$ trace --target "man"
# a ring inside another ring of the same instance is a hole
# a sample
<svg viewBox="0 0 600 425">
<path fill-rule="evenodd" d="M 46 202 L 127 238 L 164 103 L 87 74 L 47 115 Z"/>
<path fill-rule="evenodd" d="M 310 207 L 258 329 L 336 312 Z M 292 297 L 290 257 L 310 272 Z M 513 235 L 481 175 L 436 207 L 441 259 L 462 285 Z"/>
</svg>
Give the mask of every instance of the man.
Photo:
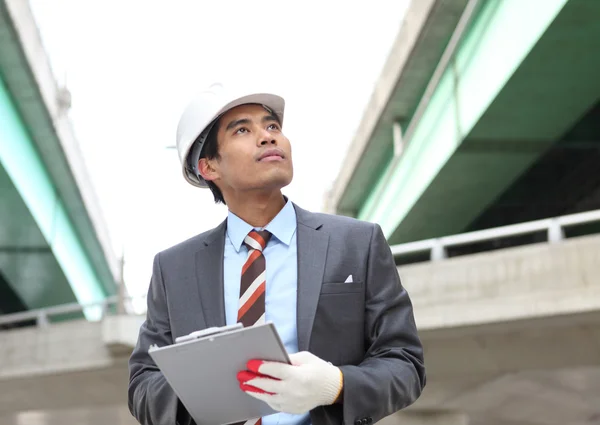
<svg viewBox="0 0 600 425">
<path fill-rule="evenodd" d="M 173 343 L 176 337 L 201 329 L 240 322 L 247 326 L 272 321 L 291 356 L 292 366 L 253 359 L 238 375 L 240 389 L 250 396 L 262 400 L 281 413 L 246 422 L 251 425 L 326 424 L 369 425 L 415 402 L 425 385 L 423 352 L 414 321 L 411 302 L 399 279 L 391 252 L 378 225 L 347 218 L 304 211 L 282 195 L 281 190 L 291 182 L 293 174 L 291 145 L 282 132 L 285 100 L 275 95 L 248 91 L 232 93 L 217 83 L 201 94 L 185 110 L 178 125 L 177 144 L 185 179 L 194 186 L 210 188 L 216 201 L 228 205 L 228 216 L 221 225 L 156 255 L 148 296 L 147 318 L 140 330 L 139 339 L 130 361 L 129 408 L 141 424 L 189 424 L 191 418 L 147 353 L 150 344 L 164 346 Z"/>
</svg>

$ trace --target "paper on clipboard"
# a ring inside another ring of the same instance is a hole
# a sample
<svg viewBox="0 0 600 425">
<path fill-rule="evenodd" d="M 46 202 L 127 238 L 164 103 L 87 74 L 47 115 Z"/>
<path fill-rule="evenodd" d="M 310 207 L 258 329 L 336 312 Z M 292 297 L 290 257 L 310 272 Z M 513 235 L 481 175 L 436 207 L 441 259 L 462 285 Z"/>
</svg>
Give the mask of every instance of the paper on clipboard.
<svg viewBox="0 0 600 425">
<path fill-rule="evenodd" d="M 257 359 L 290 363 L 289 357 L 273 323 L 265 324 L 244 328 L 240 325 L 212 328 L 194 333 L 177 339 L 175 344 L 164 347 L 150 347 L 149 353 L 181 401 L 197 424 L 217 425 L 234 423 L 277 413 L 265 403 L 247 395 L 240 388 L 236 377 L 238 372 L 245 369 L 248 360 Z"/>
</svg>

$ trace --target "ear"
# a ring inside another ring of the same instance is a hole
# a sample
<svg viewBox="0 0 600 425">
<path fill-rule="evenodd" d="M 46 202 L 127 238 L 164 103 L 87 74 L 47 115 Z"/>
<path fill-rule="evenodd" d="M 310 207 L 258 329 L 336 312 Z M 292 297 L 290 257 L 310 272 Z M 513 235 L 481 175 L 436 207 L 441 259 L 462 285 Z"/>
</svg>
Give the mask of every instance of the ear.
<svg viewBox="0 0 600 425">
<path fill-rule="evenodd" d="M 213 181 L 218 178 L 218 174 L 213 165 L 213 160 L 209 160 L 206 158 L 200 158 L 198 164 L 198 169 L 201 176 L 207 181 Z"/>
</svg>

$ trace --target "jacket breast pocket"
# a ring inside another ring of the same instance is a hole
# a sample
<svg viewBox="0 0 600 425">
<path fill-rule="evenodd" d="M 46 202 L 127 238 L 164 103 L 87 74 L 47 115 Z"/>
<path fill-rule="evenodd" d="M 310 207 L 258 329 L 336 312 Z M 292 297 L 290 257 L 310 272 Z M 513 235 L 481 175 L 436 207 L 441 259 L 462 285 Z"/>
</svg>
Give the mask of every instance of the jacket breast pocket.
<svg viewBox="0 0 600 425">
<path fill-rule="evenodd" d="M 321 287 L 321 294 L 334 294 L 355 293 L 359 293 L 364 291 L 364 286 L 362 282 L 330 282 L 326 283 L 323 283 Z"/>
<path fill-rule="evenodd" d="M 337 365 L 344 364 L 357 364 L 364 355 L 364 325 L 365 303 L 365 282 L 328 282 L 322 284 L 310 344 L 311 351 L 317 355 Z"/>
</svg>

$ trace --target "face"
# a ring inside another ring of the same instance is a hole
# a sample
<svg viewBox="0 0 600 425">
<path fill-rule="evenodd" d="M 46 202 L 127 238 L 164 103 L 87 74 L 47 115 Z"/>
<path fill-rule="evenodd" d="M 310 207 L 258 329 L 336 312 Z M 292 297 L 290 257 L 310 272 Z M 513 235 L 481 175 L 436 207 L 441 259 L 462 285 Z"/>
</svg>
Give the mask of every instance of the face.
<svg viewBox="0 0 600 425">
<path fill-rule="evenodd" d="M 214 181 L 224 194 L 232 191 L 277 190 L 288 185 L 291 181 L 293 176 L 293 168 L 290 142 L 283 134 L 279 123 L 274 115 L 261 106 L 252 104 L 239 106 L 228 111 L 220 118 L 217 136 L 219 157 L 210 160 L 200 159 L 199 168 L 205 179 Z"/>
</svg>

